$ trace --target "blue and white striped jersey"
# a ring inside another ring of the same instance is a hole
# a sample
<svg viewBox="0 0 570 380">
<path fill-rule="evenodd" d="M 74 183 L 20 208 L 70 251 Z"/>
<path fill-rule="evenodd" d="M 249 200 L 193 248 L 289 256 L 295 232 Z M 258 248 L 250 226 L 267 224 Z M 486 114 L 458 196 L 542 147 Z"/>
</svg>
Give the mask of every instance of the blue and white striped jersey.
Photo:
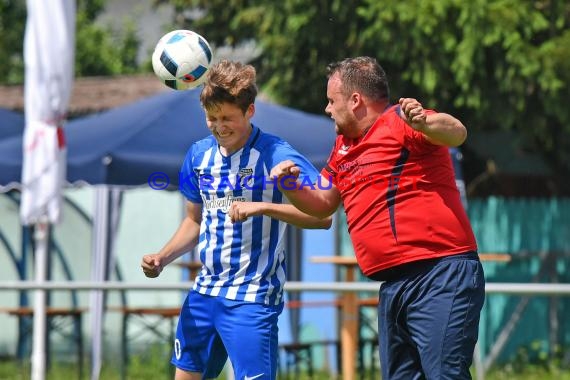
<svg viewBox="0 0 570 380">
<path fill-rule="evenodd" d="M 227 157 L 220 153 L 218 144 L 214 137 L 210 136 L 193 144 L 187 154 L 180 173 L 180 190 L 190 202 L 202 203 L 202 217 L 198 249 L 203 267 L 194 284 L 194 290 L 204 294 L 225 297 L 229 299 L 276 305 L 282 302 L 282 291 L 286 276 L 284 241 L 286 223 L 264 216 L 251 217 L 240 223 L 232 223 L 227 213 L 232 201 L 261 201 L 277 203 L 286 203 L 287 199 L 269 178 L 270 169 L 283 160 L 293 160 L 301 170 L 300 178 L 305 183 L 315 183 L 318 174 L 314 166 L 282 139 L 263 132 L 254 125 L 251 135 L 243 148 Z"/>
</svg>

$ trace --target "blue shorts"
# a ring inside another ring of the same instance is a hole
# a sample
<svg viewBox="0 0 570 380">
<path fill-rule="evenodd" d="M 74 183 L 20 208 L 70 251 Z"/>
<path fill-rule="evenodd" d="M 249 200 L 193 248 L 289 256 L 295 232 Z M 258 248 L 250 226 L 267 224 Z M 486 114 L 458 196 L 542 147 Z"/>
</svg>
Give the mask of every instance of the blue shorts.
<svg viewBox="0 0 570 380">
<path fill-rule="evenodd" d="M 455 380 L 472 379 L 469 371 L 478 335 L 478 328 L 481 309 L 485 298 L 483 269 L 476 253 L 467 253 L 421 262 L 422 266 L 415 263 L 411 271 L 404 270 L 401 278 L 383 283 L 380 290 L 379 310 L 379 341 L 382 378 L 388 380 L 432 379 L 451 379 Z"/>
<path fill-rule="evenodd" d="M 272 380 L 276 378 L 278 359 L 278 318 L 284 305 L 273 306 L 250 302 L 228 300 L 223 297 L 215 297 L 201 294 L 191 289 L 182 307 L 178 323 L 171 362 L 176 367 L 186 371 L 202 373 L 204 379 L 215 378 L 220 374 L 229 356 L 236 379 L 251 378 L 258 380 Z"/>
</svg>

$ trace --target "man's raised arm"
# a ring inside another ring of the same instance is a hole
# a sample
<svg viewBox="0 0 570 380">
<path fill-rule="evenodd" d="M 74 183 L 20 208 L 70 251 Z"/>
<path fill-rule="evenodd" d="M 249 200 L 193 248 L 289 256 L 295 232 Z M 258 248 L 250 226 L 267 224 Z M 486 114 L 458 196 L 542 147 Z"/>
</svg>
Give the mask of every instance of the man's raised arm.
<svg viewBox="0 0 570 380">
<path fill-rule="evenodd" d="M 298 181 L 300 171 L 294 162 L 288 160 L 281 162 L 272 168 L 269 176 L 275 180 L 279 188 L 287 197 L 292 204 L 300 210 L 307 214 L 320 218 L 324 218 L 333 214 L 339 206 L 341 200 L 339 190 L 327 178 L 320 176 L 316 184 L 309 185 Z"/>
</svg>

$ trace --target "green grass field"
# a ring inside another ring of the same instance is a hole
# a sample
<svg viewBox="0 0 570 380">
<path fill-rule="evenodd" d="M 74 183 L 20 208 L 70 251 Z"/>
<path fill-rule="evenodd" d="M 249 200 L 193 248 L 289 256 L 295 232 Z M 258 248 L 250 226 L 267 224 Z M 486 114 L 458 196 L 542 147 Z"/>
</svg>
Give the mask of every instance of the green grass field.
<svg viewBox="0 0 570 380">
<path fill-rule="evenodd" d="M 560 350 L 555 359 L 550 359 L 546 356 L 536 355 L 531 351 L 521 350 L 519 354 L 509 363 L 496 368 L 486 374 L 485 380 L 570 380 L 570 364 Z M 169 363 L 168 349 L 159 345 L 148 347 L 146 352 L 133 355 L 128 366 L 127 379 L 132 380 L 173 380 L 173 368 Z M 90 378 L 88 358 L 84 362 L 83 374 L 79 378 L 79 368 L 76 363 L 66 364 L 58 362 L 52 364 L 48 370 L 47 380 L 63 380 L 86 379 Z M 29 380 L 31 371 L 29 361 L 22 364 L 16 361 L 3 358 L 0 362 L 0 380 Z M 121 380 L 121 367 L 118 362 L 112 362 L 104 361 L 100 380 Z M 300 377 L 289 376 L 295 380 L 341 380 L 340 377 L 323 372 L 318 372 L 312 377 L 302 373 Z M 367 379 L 381 379 L 380 373 L 372 375 L 368 374 Z M 219 380 L 225 380 L 225 376 L 221 376 Z M 473 371 L 473 378 L 476 378 Z M 287 378 L 283 376 L 278 378 Z"/>
<path fill-rule="evenodd" d="M 529 366 L 515 371 L 512 367 L 507 366 L 500 369 L 495 369 L 486 375 L 485 380 L 570 380 L 570 369 L 559 369 L 545 368 L 542 366 Z M 169 369 L 164 362 L 144 362 L 135 358 L 129 367 L 128 376 L 128 380 L 169 380 L 173 379 Z M 13 361 L 0 362 L 0 380 L 30 380 L 30 368 L 28 364 L 22 366 Z M 53 365 L 48 374 L 47 380 L 78 379 L 78 368 L 73 365 Z M 104 367 L 100 377 L 101 380 L 121 380 L 119 368 Z M 318 373 L 311 378 L 307 375 L 301 375 L 297 380 L 330 380 L 338 378 L 327 373 Z M 84 379 L 89 379 L 88 367 L 82 377 Z M 379 373 L 376 378 L 381 379 Z M 224 380 L 224 375 L 219 379 Z"/>
</svg>

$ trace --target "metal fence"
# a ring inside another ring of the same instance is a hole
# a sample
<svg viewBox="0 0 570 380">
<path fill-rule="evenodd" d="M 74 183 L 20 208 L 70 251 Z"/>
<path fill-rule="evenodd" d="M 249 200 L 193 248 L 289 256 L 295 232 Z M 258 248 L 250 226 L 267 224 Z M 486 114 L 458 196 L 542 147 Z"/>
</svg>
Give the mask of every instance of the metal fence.
<svg viewBox="0 0 570 380">
<path fill-rule="evenodd" d="M 168 283 L 156 281 L 139 283 L 114 281 L 102 282 L 74 281 L 51 281 L 47 282 L 27 281 L 0 281 L 0 291 L 29 290 L 39 290 L 43 291 L 56 290 L 101 291 L 142 291 L 147 290 L 164 291 L 187 290 L 193 287 L 193 282 L 188 281 L 184 282 Z M 528 296 L 570 296 L 570 284 L 564 283 L 486 283 L 485 289 L 487 294 L 521 295 Z M 290 281 L 285 284 L 285 291 L 292 292 L 332 292 L 336 293 L 357 292 L 365 292 L 378 293 L 381 283 L 377 282 L 300 282 Z M 477 354 L 474 361 L 478 380 L 483 379 L 489 363 L 484 362 Z"/>
</svg>

